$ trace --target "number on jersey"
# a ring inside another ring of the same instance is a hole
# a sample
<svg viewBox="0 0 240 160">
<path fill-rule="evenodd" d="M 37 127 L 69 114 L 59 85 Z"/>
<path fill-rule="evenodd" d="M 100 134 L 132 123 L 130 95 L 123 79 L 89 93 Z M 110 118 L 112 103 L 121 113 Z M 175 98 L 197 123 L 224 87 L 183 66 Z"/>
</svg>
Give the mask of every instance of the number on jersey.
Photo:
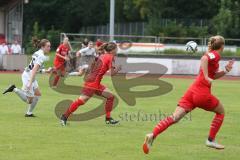
<svg viewBox="0 0 240 160">
<path fill-rule="evenodd" d="M 215 58 L 215 55 L 214 54 L 210 52 L 209 54 L 208 52 L 208 55 L 211 60 Z"/>
<path fill-rule="evenodd" d="M 34 66 L 35 62 L 35 58 L 32 58 L 32 59 L 28 67 L 31 71 L 32 70 Z"/>
</svg>

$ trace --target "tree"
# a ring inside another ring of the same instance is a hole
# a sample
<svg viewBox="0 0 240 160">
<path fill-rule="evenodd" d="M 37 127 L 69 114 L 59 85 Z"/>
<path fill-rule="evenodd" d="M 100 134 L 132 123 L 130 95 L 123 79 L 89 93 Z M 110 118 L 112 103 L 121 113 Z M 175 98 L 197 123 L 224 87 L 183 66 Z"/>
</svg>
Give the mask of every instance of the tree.
<svg viewBox="0 0 240 160">
<path fill-rule="evenodd" d="M 226 37 L 233 38 L 238 38 L 240 35 L 239 26 L 240 28 L 240 18 L 239 20 L 240 14 L 240 5 L 238 1 L 236 0 L 221 0 L 221 8 L 219 9 L 219 13 L 213 18 L 213 22 L 212 25 L 214 30 L 213 33 L 222 35 Z"/>
<path fill-rule="evenodd" d="M 152 35 L 158 35 L 160 30 L 164 30 L 173 31 L 173 29 L 177 31 L 177 28 L 174 29 L 174 22 L 176 27 L 183 26 L 185 25 L 181 23 L 176 23 L 174 21 L 170 22 L 171 24 L 167 30 L 163 28 L 168 26 L 162 26 L 161 21 L 161 20 L 166 18 L 169 19 L 184 19 L 189 21 L 190 22 L 189 26 L 193 25 L 193 26 L 197 25 L 193 23 L 191 24 L 190 19 L 210 19 L 216 15 L 218 11 L 220 4 L 218 0 L 207 1 L 197 0 L 193 1 L 187 0 L 170 0 L 172 1 L 164 0 L 133 0 L 134 3 L 139 9 L 140 14 L 142 18 L 146 18 L 148 22 L 148 33 Z M 186 32 L 181 32 L 184 33 Z"/>
</svg>

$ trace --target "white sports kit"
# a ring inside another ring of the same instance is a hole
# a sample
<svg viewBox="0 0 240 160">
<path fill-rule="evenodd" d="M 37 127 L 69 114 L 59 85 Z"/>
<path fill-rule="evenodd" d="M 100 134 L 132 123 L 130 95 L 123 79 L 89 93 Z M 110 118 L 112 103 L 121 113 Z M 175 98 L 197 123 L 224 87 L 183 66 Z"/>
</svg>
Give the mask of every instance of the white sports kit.
<svg viewBox="0 0 240 160">
<path fill-rule="evenodd" d="M 79 51 L 81 55 L 79 67 L 79 69 L 87 69 L 97 55 L 96 56 L 96 52 L 95 48 L 91 48 L 88 47 L 84 48 Z"/>
<path fill-rule="evenodd" d="M 37 88 L 39 87 L 38 84 L 37 80 L 36 79 L 34 80 L 30 89 L 31 90 L 27 90 L 27 87 L 29 83 L 31 77 L 31 73 L 34 66 L 36 64 L 40 65 L 40 69 L 43 65 L 44 61 L 48 60 L 47 59 L 47 58 L 44 54 L 43 50 L 39 49 L 41 50 L 36 51 L 32 56 L 32 59 L 30 63 L 25 69 L 25 70 L 22 74 L 22 81 L 23 85 L 22 90 L 25 91 L 28 97 L 34 97 L 34 93 Z"/>
</svg>

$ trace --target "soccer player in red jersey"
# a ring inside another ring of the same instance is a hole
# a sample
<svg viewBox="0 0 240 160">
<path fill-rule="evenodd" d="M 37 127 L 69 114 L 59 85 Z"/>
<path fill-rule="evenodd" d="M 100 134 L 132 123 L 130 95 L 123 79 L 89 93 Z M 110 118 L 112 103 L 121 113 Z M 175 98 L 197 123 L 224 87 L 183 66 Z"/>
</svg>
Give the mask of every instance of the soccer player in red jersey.
<svg viewBox="0 0 240 160">
<path fill-rule="evenodd" d="M 58 82 L 60 78 L 60 77 L 65 75 L 65 67 L 66 61 L 69 61 L 70 60 L 68 56 L 70 50 L 69 43 L 69 39 L 66 37 L 65 37 L 62 44 L 60 44 L 56 51 L 56 55 L 54 61 L 54 69 L 56 73 L 53 84 L 53 87 L 56 87 Z"/>
<path fill-rule="evenodd" d="M 61 124 L 66 127 L 67 120 L 70 115 L 80 106 L 85 104 L 94 94 L 96 94 L 105 98 L 106 98 L 105 108 L 106 114 L 106 124 L 115 124 L 119 122 L 111 117 L 111 113 L 113 105 L 114 100 L 114 96 L 108 88 L 101 84 L 101 81 L 105 73 L 109 70 L 110 70 L 111 75 L 115 75 L 119 71 L 121 70 L 121 66 L 115 66 L 114 63 L 114 56 L 116 55 L 117 51 L 117 46 L 114 42 L 110 42 L 100 46 L 105 49 L 105 53 L 100 55 L 91 66 L 90 69 L 85 78 L 85 81 L 83 89 L 82 89 L 80 97 L 74 101 L 62 116 L 61 119 Z"/>
<path fill-rule="evenodd" d="M 224 109 L 221 103 L 216 97 L 211 94 L 211 85 L 213 81 L 222 77 L 232 69 L 234 62 L 233 60 L 230 60 L 223 70 L 219 72 L 220 53 L 223 51 L 225 42 L 224 38 L 221 36 L 214 36 L 209 39 L 208 46 L 208 51 L 202 56 L 201 61 L 201 65 L 199 74 L 194 82 L 180 100 L 177 107 L 175 111 L 171 116 L 167 117 L 159 122 L 155 127 L 152 133 L 146 135 L 145 140 L 143 145 L 143 149 L 144 153 L 148 154 L 151 146 L 153 142 L 159 134 L 166 130 L 168 127 L 177 122 L 182 118 L 189 112 L 196 108 L 196 107 L 201 108 L 207 111 L 214 112 L 215 116 L 211 124 L 208 138 L 206 142 L 206 146 L 218 149 L 224 149 L 223 145 L 219 144 L 214 140 L 221 126 L 224 119 Z"/>
</svg>

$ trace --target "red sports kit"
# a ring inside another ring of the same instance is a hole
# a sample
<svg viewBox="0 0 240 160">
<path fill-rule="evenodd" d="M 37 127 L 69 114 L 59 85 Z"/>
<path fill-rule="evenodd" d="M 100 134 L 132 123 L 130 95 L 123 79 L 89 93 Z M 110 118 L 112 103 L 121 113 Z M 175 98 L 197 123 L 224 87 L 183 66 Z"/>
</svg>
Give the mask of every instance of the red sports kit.
<svg viewBox="0 0 240 160">
<path fill-rule="evenodd" d="M 211 84 L 205 79 L 202 68 L 199 73 L 195 81 L 180 100 L 178 104 L 181 108 L 183 108 L 188 112 L 192 110 L 197 107 L 201 108 L 208 111 L 212 111 L 214 108 L 218 106 L 219 102 L 219 101 L 216 97 L 211 94 Z M 220 57 L 219 53 L 215 51 L 211 51 L 211 52 L 204 54 L 207 56 L 208 60 L 208 76 L 212 79 L 214 79 L 214 77 L 219 68 L 219 62 L 221 57 Z"/>
</svg>

